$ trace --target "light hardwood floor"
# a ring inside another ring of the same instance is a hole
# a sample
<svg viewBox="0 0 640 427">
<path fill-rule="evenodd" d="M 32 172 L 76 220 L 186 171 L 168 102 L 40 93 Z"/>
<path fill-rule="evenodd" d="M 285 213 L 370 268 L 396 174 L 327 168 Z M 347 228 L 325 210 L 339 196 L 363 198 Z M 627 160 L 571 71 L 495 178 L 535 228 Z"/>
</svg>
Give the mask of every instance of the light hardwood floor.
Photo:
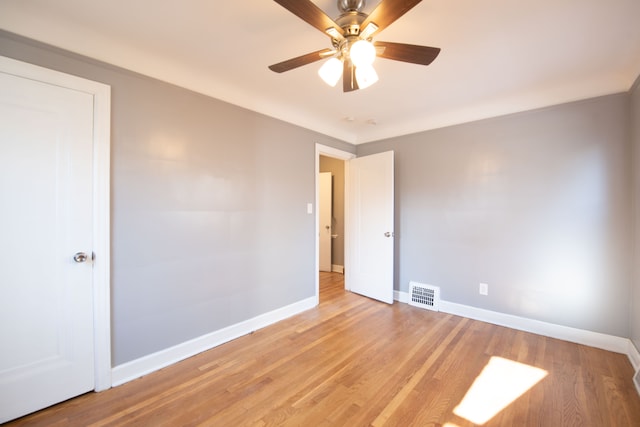
<svg viewBox="0 0 640 427">
<path fill-rule="evenodd" d="M 491 417 L 485 426 L 640 426 L 640 399 L 632 384 L 632 368 L 626 356 L 450 315 L 423 310 L 399 302 L 390 306 L 344 291 L 340 274 L 321 273 L 321 304 L 316 308 L 228 343 L 145 377 L 101 393 L 90 393 L 15 421 L 8 425 L 85 426 L 127 425 L 156 426 L 261 426 L 276 425 L 299 426 L 470 426 L 484 423 L 478 416 Z M 459 415 L 462 400 L 481 373 L 492 388 L 475 394 L 480 406 L 475 412 L 481 413 L 491 408 L 490 401 L 505 394 L 515 400 L 497 413 L 474 415 L 474 410 Z M 529 372 L 546 376 L 521 395 L 507 387 Z M 508 372 L 506 380 L 498 374 Z"/>
</svg>

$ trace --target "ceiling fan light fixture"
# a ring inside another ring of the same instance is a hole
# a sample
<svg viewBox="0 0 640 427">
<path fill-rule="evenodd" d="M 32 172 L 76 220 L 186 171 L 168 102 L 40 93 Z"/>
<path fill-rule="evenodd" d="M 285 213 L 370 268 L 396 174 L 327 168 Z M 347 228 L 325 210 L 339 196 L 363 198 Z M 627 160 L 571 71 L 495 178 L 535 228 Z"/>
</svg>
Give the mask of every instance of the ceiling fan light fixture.
<svg viewBox="0 0 640 427">
<path fill-rule="evenodd" d="M 337 57 L 332 57 L 326 61 L 318 71 L 319 76 L 321 77 L 324 82 L 333 87 L 335 87 L 337 83 L 342 75 L 343 71 L 343 63 Z"/>
<path fill-rule="evenodd" d="M 379 27 L 374 23 L 373 22 L 369 22 L 365 28 L 360 32 L 360 37 L 365 40 L 370 38 L 369 37 L 378 30 Z"/>
<path fill-rule="evenodd" d="M 339 32 L 335 27 L 331 27 L 325 30 L 325 32 L 333 39 L 339 40 L 342 38 L 343 38 L 341 34 Z"/>
<path fill-rule="evenodd" d="M 378 76 L 372 65 L 377 56 L 386 59 L 421 65 L 429 65 L 439 55 L 441 48 L 398 43 L 376 41 L 374 46 L 373 37 L 393 23 L 423 0 L 376 0 L 376 5 L 370 13 L 364 12 L 366 0 L 337 0 L 337 5 L 340 15 L 334 20 L 316 5 L 317 0 L 276 0 L 274 1 L 299 18 L 331 38 L 331 48 L 321 49 L 268 66 L 270 70 L 280 73 L 328 58 L 318 71 L 319 76 L 329 85 L 333 87 L 343 77 L 343 92 L 350 92 L 367 87 L 378 81 Z"/>
<path fill-rule="evenodd" d="M 378 81 L 378 76 L 375 70 L 372 65 L 364 65 L 366 66 L 356 67 L 355 73 L 357 84 L 360 89 L 364 89 L 372 85 Z"/>
<path fill-rule="evenodd" d="M 350 56 L 351 60 L 356 67 L 362 67 L 371 66 L 374 61 L 376 56 L 376 52 L 375 48 L 372 43 L 366 40 L 360 39 L 353 44 L 350 49 Z"/>
</svg>

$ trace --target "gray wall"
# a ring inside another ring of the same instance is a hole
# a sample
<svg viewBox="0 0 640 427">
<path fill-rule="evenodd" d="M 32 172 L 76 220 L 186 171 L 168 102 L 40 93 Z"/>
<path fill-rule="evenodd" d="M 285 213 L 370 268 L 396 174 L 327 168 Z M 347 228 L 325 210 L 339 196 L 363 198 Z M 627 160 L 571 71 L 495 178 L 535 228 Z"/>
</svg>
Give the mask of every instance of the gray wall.
<svg viewBox="0 0 640 427">
<path fill-rule="evenodd" d="M 344 201 L 344 190 L 345 186 L 344 161 L 342 160 L 324 156 L 320 156 L 319 168 L 320 172 L 331 172 L 333 180 L 332 234 L 337 235 L 332 241 L 332 265 L 344 266 Z"/>
<path fill-rule="evenodd" d="M 351 145 L 164 83 L 15 36 L 0 31 L 0 54 L 112 85 L 112 328 L 113 364 L 118 365 L 313 296 L 315 292 L 315 216 L 306 214 L 306 205 L 315 199 L 315 142 L 352 152 L 356 150 Z"/>
<path fill-rule="evenodd" d="M 314 200 L 314 142 L 353 152 L 357 149 L 347 144 L 222 102 L 0 31 L 0 54 L 112 85 L 112 282 L 113 362 L 117 365 L 314 295 L 314 217 L 306 214 L 306 204 Z M 357 146 L 358 156 L 393 149 L 396 153 L 396 288 L 407 292 L 409 279 L 441 286 L 445 300 L 565 325 L 632 338 L 640 348 L 640 275 L 632 282 L 633 194 L 640 192 L 640 92 L 637 85 L 632 95 L 620 94 Z M 489 297 L 478 296 L 478 281 L 489 283 Z M 635 191 L 632 187 L 632 141 L 635 146 Z M 640 225 L 640 203 L 636 197 L 635 222 Z M 636 265 L 640 265 L 640 252 L 636 251 Z"/>
<path fill-rule="evenodd" d="M 636 81 L 631 91 L 631 134 L 634 153 L 633 157 L 634 171 L 634 195 L 635 209 L 634 213 L 635 223 L 635 244 L 634 259 L 635 273 L 633 285 L 633 296 L 631 302 L 631 313 L 630 317 L 631 331 L 631 338 L 636 348 L 640 350 L 640 76 Z"/>
<path fill-rule="evenodd" d="M 396 182 L 396 289 L 407 291 L 409 280 L 440 286 L 443 300 L 563 325 L 625 337 L 629 336 L 629 303 L 632 275 L 630 254 L 632 249 L 631 152 L 629 129 L 629 96 L 620 94 L 365 144 L 357 147 L 358 156 L 389 150 L 395 150 Z M 479 296 L 479 282 L 489 283 L 489 296 Z"/>
</svg>

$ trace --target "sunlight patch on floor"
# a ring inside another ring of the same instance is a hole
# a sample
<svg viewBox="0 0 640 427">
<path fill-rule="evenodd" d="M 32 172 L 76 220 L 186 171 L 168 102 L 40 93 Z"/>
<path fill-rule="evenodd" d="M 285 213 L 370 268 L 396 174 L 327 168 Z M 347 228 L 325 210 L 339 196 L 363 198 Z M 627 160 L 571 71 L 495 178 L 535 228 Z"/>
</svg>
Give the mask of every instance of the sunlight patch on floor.
<svg viewBox="0 0 640 427">
<path fill-rule="evenodd" d="M 484 424 L 548 375 L 548 371 L 528 365 L 498 357 L 492 357 L 476 379 L 461 402 L 452 412 L 457 415 L 479 425 Z"/>
</svg>

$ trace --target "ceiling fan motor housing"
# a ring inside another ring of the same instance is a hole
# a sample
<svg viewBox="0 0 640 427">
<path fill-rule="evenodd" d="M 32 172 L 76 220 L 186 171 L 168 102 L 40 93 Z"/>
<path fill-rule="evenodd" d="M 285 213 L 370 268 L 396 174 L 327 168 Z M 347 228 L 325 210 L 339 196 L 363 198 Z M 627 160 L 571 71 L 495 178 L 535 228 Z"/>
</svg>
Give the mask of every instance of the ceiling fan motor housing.
<svg viewBox="0 0 640 427">
<path fill-rule="evenodd" d="M 365 0 L 338 0 L 337 3 L 338 8 L 342 13 L 347 12 L 360 12 L 365 5 Z"/>
</svg>

